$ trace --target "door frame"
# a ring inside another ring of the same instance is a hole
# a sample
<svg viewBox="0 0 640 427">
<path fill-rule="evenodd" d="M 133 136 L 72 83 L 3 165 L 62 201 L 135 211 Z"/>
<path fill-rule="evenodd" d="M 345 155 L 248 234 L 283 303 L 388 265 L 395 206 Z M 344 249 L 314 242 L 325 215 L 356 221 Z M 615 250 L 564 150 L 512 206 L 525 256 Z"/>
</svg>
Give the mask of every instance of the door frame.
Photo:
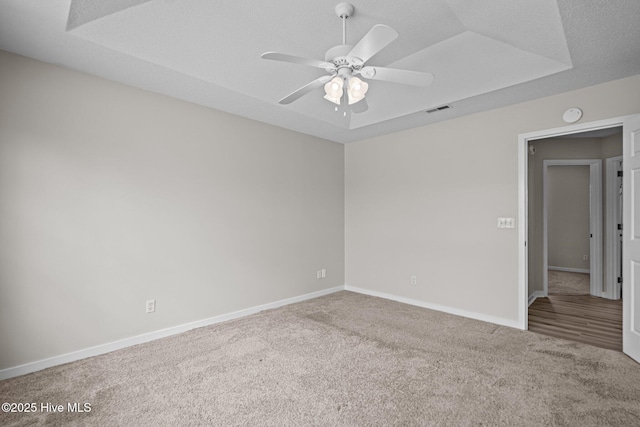
<svg viewBox="0 0 640 427">
<path fill-rule="evenodd" d="M 518 215 L 519 219 L 518 224 L 518 319 L 517 323 L 520 329 L 528 330 L 528 310 L 529 302 L 528 279 L 528 253 L 527 242 L 528 220 L 528 168 L 527 164 L 528 156 L 528 145 L 530 141 L 595 130 L 623 126 L 625 119 L 635 116 L 632 115 L 618 117 L 548 129 L 519 134 L 518 139 Z M 624 146 L 629 142 L 623 139 L 623 153 L 627 152 Z M 628 208 L 625 202 L 622 209 L 626 212 Z"/>
<path fill-rule="evenodd" d="M 622 216 L 622 213 L 618 203 L 619 198 L 617 194 L 619 190 L 618 184 L 618 171 L 622 171 L 621 167 L 623 156 L 614 156 L 606 159 L 605 170 L 606 180 L 605 201 L 606 211 L 606 227 L 607 231 L 605 244 L 606 250 L 606 264 L 605 293 L 604 297 L 617 300 L 621 298 L 621 288 L 616 271 L 616 267 L 622 263 L 622 253 L 618 238 L 618 218 Z"/>
<path fill-rule="evenodd" d="M 602 267 L 603 263 L 602 246 L 602 159 L 551 159 L 543 161 L 543 252 L 543 263 L 542 267 L 543 289 L 544 296 L 548 296 L 548 179 L 547 175 L 549 166 L 589 166 L 590 171 L 589 176 L 589 204 L 590 244 L 590 295 L 602 297 Z"/>
<path fill-rule="evenodd" d="M 622 201 L 623 209 L 623 282 L 622 286 L 623 328 L 623 352 L 640 364 L 640 229 L 640 164 L 640 114 L 628 117 L 623 127 L 623 197 Z"/>
</svg>

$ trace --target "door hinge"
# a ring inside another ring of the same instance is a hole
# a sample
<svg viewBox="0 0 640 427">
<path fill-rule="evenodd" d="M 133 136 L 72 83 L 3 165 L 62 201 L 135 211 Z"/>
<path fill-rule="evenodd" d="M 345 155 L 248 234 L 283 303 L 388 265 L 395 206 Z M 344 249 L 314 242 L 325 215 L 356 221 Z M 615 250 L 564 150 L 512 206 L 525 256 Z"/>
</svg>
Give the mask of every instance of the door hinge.
<svg viewBox="0 0 640 427">
<path fill-rule="evenodd" d="M 622 277 L 618 277 L 617 279 L 617 283 L 622 283 Z"/>
<path fill-rule="evenodd" d="M 623 229 L 623 225 L 621 224 L 617 224 L 617 228 L 618 230 L 622 230 Z"/>
<path fill-rule="evenodd" d="M 622 177 L 623 175 L 623 171 L 617 171 L 617 175 L 618 177 Z"/>
</svg>

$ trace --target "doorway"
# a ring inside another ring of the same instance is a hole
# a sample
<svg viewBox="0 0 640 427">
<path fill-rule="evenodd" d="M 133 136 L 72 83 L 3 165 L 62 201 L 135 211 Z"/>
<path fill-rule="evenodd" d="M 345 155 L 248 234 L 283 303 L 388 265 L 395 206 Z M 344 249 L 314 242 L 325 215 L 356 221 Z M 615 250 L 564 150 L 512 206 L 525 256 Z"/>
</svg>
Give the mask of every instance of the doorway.
<svg viewBox="0 0 640 427">
<path fill-rule="evenodd" d="M 640 167 L 640 114 L 571 125 L 518 135 L 518 214 L 520 219 L 518 227 L 518 297 L 519 301 L 518 312 L 518 324 L 522 330 L 528 330 L 528 308 L 533 294 L 529 292 L 529 248 L 528 233 L 530 219 L 528 213 L 529 209 L 528 202 L 529 196 L 527 187 L 529 170 L 527 162 L 528 146 L 531 141 L 583 132 L 602 130 L 621 126 L 623 135 L 622 154 L 623 177 L 622 214 L 623 219 L 622 230 L 622 300 L 601 300 L 615 302 L 622 302 L 622 330 L 623 352 L 640 363 L 640 231 Z"/>
<path fill-rule="evenodd" d="M 563 294 L 583 294 L 581 283 L 586 281 L 584 276 L 588 275 L 588 284 L 587 293 L 598 297 L 602 296 L 602 159 L 542 159 L 542 293 L 545 297 L 551 293 L 549 286 L 549 276 L 559 279 L 558 288 L 563 289 Z M 584 136 L 590 146 L 583 149 L 580 145 L 584 138 L 574 138 L 567 144 L 561 139 L 553 139 L 537 143 L 539 147 L 546 143 L 547 156 L 552 156 L 560 149 L 570 153 L 592 155 L 602 153 L 602 142 L 588 136 Z M 533 227 L 528 241 L 538 240 L 535 234 L 540 232 Z M 529 203 L 534 209 L 540 201 L 529 199 Z M 535 258 L 530 257 L 530 266 Z M 620 152 L 622 143 L 620 139 L 619 144 Z"/>
<path fill-rule="evenodd" d="M 605 195 L 611 199 L 611 192 L 617 192 L 615 178 L 610 178 L 612 162 L 622 154 L 622 130 L 619 125 L 595 130 L 548 136 L 527 141 L 526 150 L 526 201 L 526 233 L 525 238 L 527 257 L 523 261 L 527 272 L 526 281 L 527 307 L 538 297 L 549 295 L 549 272 L 562 272 L 566 276 L 588 275 L 589 294 L 600 297 L 615 298 L 615 285 L 618 279 L 612 280 L 608 277 L 614 272 L 614 257 L 618 252 L 609 250 L 613 243 L 604 244 L 605 240 L 612 237 L 610 222 L 614 221 L 614 209 L 605 204 Z M 602 168 L 607 159 L 607 169 Z"/>
<path fill-rule="evenodd" d="M 535 332 L 622 351 L 622 302 L 606 300 L 616 293 L 604 279 L 604 261 L 614 264 L 613 256 L 603 244 L 605 235 L 609 234 L 604 213 L 614 216 L 614 212 L 605 211 L 605 193 L 610 190 L 612 183 L 604 188 L 602 183 L 610 176 L 604 174 L 603 162 L 622 155 L 622 127 L 616 126 L 593 131 L 557 135 L 528 142 L 528 254 L 529 286 L 528 329 Z"/>
</svg>

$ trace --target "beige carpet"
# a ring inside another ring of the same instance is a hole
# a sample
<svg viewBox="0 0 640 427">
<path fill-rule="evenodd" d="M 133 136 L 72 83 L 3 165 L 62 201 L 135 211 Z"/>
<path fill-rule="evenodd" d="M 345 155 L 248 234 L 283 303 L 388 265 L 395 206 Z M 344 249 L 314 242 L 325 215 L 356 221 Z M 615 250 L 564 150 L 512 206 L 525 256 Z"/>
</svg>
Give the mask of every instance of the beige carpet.
<svg viewBox="0 0 640 427">
<path fill-rule="evenodd" d="M 548 293 L 551 295 L 590 295 L 590 275 L 585 273 L 568 272 L 553 270 L 548 270 Z"/>
<path fill-rule="evenodd" d="M 341 292 L 107 354 L 0 382 L 1 402 L 91 403 L 92 412 L 81 414 L 0 414 L 0 425 L 175 426 L 189 425 L 316 426 L 505 425 L 640 426 L 640 366 L 621 353 L 348 292 Z"/>
</svg>

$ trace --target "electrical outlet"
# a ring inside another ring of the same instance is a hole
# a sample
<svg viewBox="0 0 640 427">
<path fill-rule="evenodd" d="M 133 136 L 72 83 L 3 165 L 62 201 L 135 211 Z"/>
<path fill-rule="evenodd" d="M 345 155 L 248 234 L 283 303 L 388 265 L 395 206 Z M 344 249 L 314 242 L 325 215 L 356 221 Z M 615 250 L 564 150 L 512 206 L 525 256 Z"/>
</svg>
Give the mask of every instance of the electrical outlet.
<svg viewBox="0 0 640 427">
<path fill-rule="evenodd" d="M 147 300 L 146 303 L 146 313 L 151 313 L 155 312 L 156 303 L 155 299 L 151 300 Z"/>
<path fill-rule="evenodd" d="M 321 278 L 325 278 L 326 276 L 326 269 L 323 268 L 321 271 Z"/>
<path fill-rule="evenodd" d="M 322 275 L 321 270 L 317 270 L 317 274 L 316 278 L 319 279 L 323 278 L 322 277 Z"/>
<path fill-rule="evenodd" d="M 589 259 L 589 255 L 583 255 L 583 259 L 584 261 L 588 261 Z"/>
<path fill-rule="evenodd" d="M 417 277 L 415 276 L 411 276 L 410 283 L 413 286 L 417 285 Z"/>
</svg>

